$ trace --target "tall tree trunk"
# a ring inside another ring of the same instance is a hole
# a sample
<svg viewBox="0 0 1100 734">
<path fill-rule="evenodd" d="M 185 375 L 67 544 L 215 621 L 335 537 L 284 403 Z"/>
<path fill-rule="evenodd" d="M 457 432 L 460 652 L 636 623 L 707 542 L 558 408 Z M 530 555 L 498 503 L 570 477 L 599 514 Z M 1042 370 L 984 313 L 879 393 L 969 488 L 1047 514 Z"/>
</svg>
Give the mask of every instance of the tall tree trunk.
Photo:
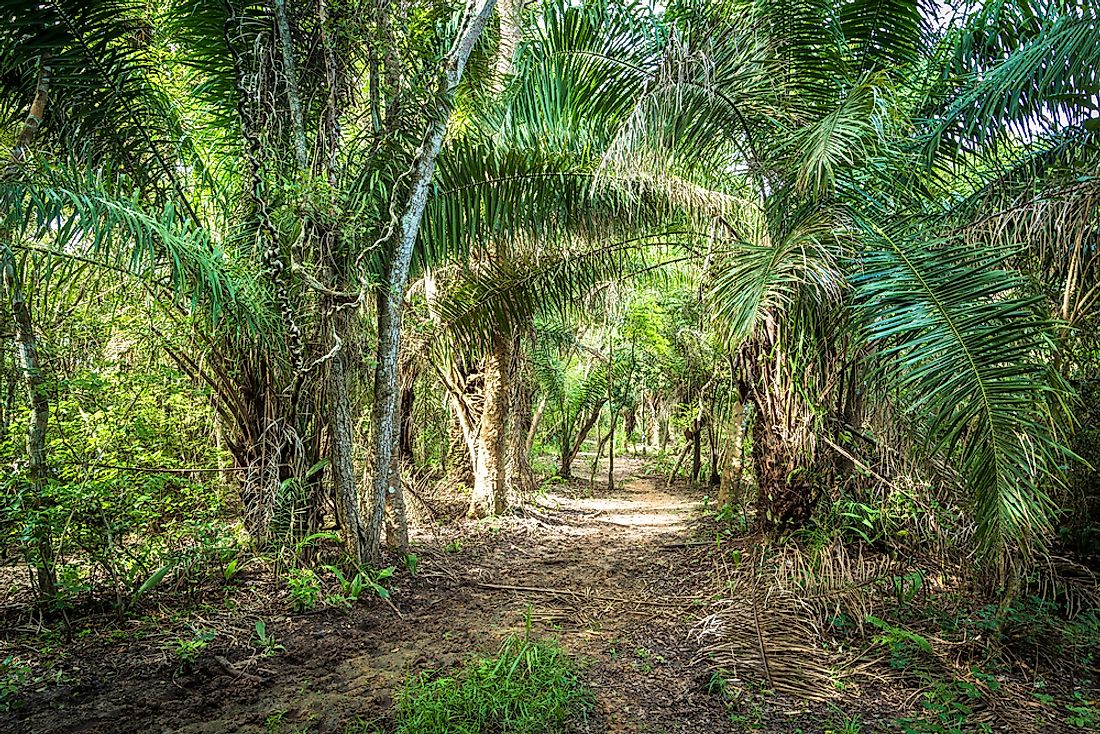
<svg viewBox="0 0 1100 734">
<path fill-rule="evenodd" d="M 421 142 L 410 169 L 410 181 L 389 210 L 396 212 L 396 218 L 391 221 L 383 238 L 386 256 L 386 267 L 384 285 L 378 296 L 378 341 L 373 402 L 371 416 L 373 472 L 371 507 L 367 529 L 367 554 L 371 559 L 380 560 L 383 518 L 386 499 L 393 485 L 392 468 L 396 444 L 398 397 L 398 359 L 400 347 L 404 297 L 413 251 L 434 173 L 436 161 L 450 117 L 454 94 L 462 77 L 468 58 L 497 0 L 467 0 L 455 40 L 445 56 L 433 107 Z"/>
<path fill-rule="evenodd" d="M 386 542 L 389 547 L 406 554 L 409 548 L 409 541 L 407 513 L 401 477 L 400 462 L 399 460 L 394 467 L 393 494 L 388 498 L 385 524 L 386 532 Z"/>
<path fill-rule="evenodd" d="M 614 355 L 609 336 L 608 353 L 608 397 L 609 419 L 609 430 L 607 435 L 609 456 L 607 479 L 607 490 L 614 490 L 615 486 L 614 475 L 615 443 L 614 439 L 617 420 L 617 411 L 613 397 L 613 390 L 614 376 L 613 371 Z M 597 452 L 597 462 L 599 457 L 599 452 Z"/>
<path fill-rule="evenodd" d="M 499 32 L 499 46 L 496 58 L 494 85 L 499 93 L 503 85 L 504 80 L 512 71 L 512 62 L 516 46 L 519 40 L 520 32 L 519 20 L 525 4 L 524 0 L 498 0 Z"/>
<path fill-rule="evenodd" d="M 716 427 L 713 419 L 707 422 L 707 430 L 709 453 L 709 466 L 710 470 L 708 481 L 708 486 L 716 486 L 720 484 L 719 463 L 719 450 Z M 713 417 L 713 405 L 712 407 L 712 419 Z"/>
<path fill-rule="evenodd" d="M 506 470 L 507 466 L 506 439 L 509 406 L 511 398 L 510 382 L 511 338 L 495 333 L 490 350 L 486 356 L 483 373 L 484 383 L 484 399 L 478 433 L 474 466 L 474 484 L 472 490 L 468 516 L 477 518 L 499 515 L 507 508 Z"/>
<path fill-rule="evenodd" d="M 636 441 L 632 441 L 632 437 L 637 427 L 637 410 L 636 405 L 630 405 L 624 412 L 623 420 L 624 434 L 624 442 L 628 449 L 633 445 L 633 454 L 636 455 Z"/>
<path fill-rule="evenodd" d="M 415 465 L 414 439 L 415 435 L 413 424 L 413 413 L 415 405 L 415 374 L 402 376 L 400 403 L 401 427 L 399 439 L 399 457 L 401 461 L 411 466 Z"/>
<path fill-rule="evenodd" d="M 459 398 L 451 394 L 449 398 L 452 411 L 452 418 L 449 429 L 449 449 L 447 455 L 447 481 L 452 484 L 461 484 L 469 488 L 473 484 L 474 440 L 463 414 L 464 409 Z"/>
<path fill-rule="evenodd" d="M 572 479 L 572 464 L 574 456 L 569 435 L 565 427 L 567 422 L 563 420 L 560 440 L 560 456 L 558 474 L 562 479 Z"/>
<path fill-rule="evenodd" d="M 543 418 L 548 402 L 548 396 L 544 393 L 540 399 L 529 425 L 525 441 L 525 454 L 529 457 L 532 451 L 537 432 Z"/>
<path fill-rule="evenodd" d="M 700 421 L 697 417 L 692 426 L 690 436 L 692 447 L 692 457 L 691 480 L 693 484 L 698 482 L 700 478 L 701 468 L 701 446 L 702 426 Z"/>
<path fill-rule="evenodd" d="M 391 494 L 387 500 L 386 537 L 387 545 L 404 553 L 408 551 L 409 546 L 408 523 L 404 493 L 403 470 L 407 467 L 411 472 L 415 467 L 415 459 L 413 447 L 413 411 L 415 403 L 415 384 L 417 373 L 410 362 L 405 362 L 399 366 L 401 393 L 399 411 L 401 429 L 398 444 L 398 450 L 394 458 L 392 488 Z"/>
<path fill-rule="evenodd" d="M 279 38 L 283 69 L 283 74 L 291 120 L 291 129 L 296 161 L 299 170 L 305 171 L 309 164 L 309 159 L 302 106 L 300 98 L 292 37 L 286 7 L 286 0 L 274 0 L 275 20 L 277 34 Z"/>
<path fill-rule="evenodd" d="M 593 408 L 590 414 L 571 443 L 568 435 L 563 434 L 563 448 L 561 464 L 559 475 L 563 478 L 571 478 L 572 465 L 579 453 L 584 442 L 592 430 L 597 424 L 602 412 L 603 404 L 602 402 Z"/>
<path fill-rule="evenodd" d="M 732 425 L 733 429 L 727 437 L 721 473 L 720 487 L 718 495 L 718 504 L 720 508 L 730 504 L 734 487 L 733 467 L 735 460 L 739 479 L 736 484 L 739 501 L 740 487 L 739 477 L 742 470 L 742 466 L 744 443 L 743 427 L 744 421 L 744 403 L 739 399 L 734 406 Z"/>
</svg>

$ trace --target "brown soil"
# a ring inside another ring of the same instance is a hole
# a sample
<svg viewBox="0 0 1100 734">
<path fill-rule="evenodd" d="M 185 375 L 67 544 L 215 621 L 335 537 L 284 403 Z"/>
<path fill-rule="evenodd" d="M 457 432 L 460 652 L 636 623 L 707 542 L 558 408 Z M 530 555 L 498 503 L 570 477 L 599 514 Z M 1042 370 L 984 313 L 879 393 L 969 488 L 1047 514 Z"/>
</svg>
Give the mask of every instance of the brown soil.
<svg viewBox="0 0 1100 734">
<path fill-rule="evenodd" d="M 766 612 L 781 628 L 769 631 L 775 641 L 793 634 L 781 617 L 730 586 L 730 545 L 753 540 L 724 538 L 721 553 L 714 544 L 716 525 L 700 517 L 704 488 L 666 487 L 662 477 L 645 477 L 639 460 L 619 459 L 615 491 L 578 479 L 536 499 L 522 515 L 479 522 L 460 520 L 430 527 L 414 540 L 420 563 L 415 578 L 402 568 L 388 582 L 393 601 L 364 600 L 350 609 L 329 607 L 307 613 L 293 613 L 286 585 L 270 568 L 254 563 L 229 588 L 212 582 L 203 588 L 160 591 L 129 619 L 82 614 L 71 641 L 1 616 L 0 659 L 11 653 L 34 664 L 31 682 L 18 692 L 19 707 L 0 716 L 0 732 L 35 734 L 66 732 L 220 734 L 232 732 L 276 734 L 344 732 L 361 720 L 381 731 L 392 730 L 392 694 L 411 674 L 448 669 L 478 654 L 492 654 L 510 632 L 555 639 L 581 665 L 584 681 L 594 692 L 597 708 L 578 731 L 608 734 L 693 734 L 753 731 L 814 734 L 843 730 L 844 710 L 858 712 L 862 732 L 894 730 L 892 719 L 920 707 L 922 685 L 893 675 L 883 660 L 833 702 L 815 703 L 762 692 L 769 685 L 747 667 Z M 728 686 L 716 687 L 699 651 L 698 622 L 716 609 L 741 610 L 734 634 L 748 645 Z M 1022 672 L 1003 684 L 1023 691 L 1005 711 L 986 712 L 994 731 L 1060 731 L 1060 724 L 1006 725 L 1034 704 Z M 217 632 L 191 666 L 182 666 L 176 649 L 201 631 Z M 255 621 L 261 620 L 285 651 L 265 657 L 256 646 Z M 793 678 L 806 657 L 797 644 L 821 647 L 820 640 L 796 632 Z"/>
<path fill-rule="evenodd" d="M 509 632 L 521 632 L 529 622 L 535 636 L 554 638 L 581 663 L 598 708 L 584 729 L 595 732 L 674 732 L 733 731 L 723 704 L 705 690 L 705 676 L 687 632 L 701 613 L 708 572 L 682 542 L 703 492 L 677 487 L 666 490 L 661 479 L 640 477 L 638 461 L 619 460 L 620 487 L 611 492 L 582 480 L 560 486 L 522 516 L 478 523 L 460 522 L 436 528 L 415 542 L 420 561 L 416 579 L 400 571 L 392 585 L 392 607 L 375 599 L 352 608 L 295 615 L 267 569 L 249 574 L 225 598 L 205 599 L 205 604 L 120 625 L 117 621 L 78 635 L 73 643 L 60 644 L 51 664 L 53 679 L 22 695 L 22 705 L 12 714 L 0 714 L 0 732 L 173 732 L 196 734 L 281 731 L 340 732 L 358 718 L 385 728 L 394 690 L 412 673 L 447 668 L 475 654 L 491 654 Z M 181 671 L 174 640 L 192 638 L 198 629 L 218 632 L 190 669 Z M 260 618 L 286 651 L 266 658 L 256 650 L 254 624 Z M 22 651 L 42 656 L 43 649 Z"/>
</svg>

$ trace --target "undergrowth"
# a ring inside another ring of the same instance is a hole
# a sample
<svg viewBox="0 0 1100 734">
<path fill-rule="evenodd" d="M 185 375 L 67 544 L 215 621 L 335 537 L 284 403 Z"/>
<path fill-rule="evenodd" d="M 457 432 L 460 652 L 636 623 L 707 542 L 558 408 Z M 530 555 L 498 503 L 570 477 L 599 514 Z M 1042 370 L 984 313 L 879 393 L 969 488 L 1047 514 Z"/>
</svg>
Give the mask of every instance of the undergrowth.
<svg viewBox="0 0 1100 734">
<path fill-rule="evenodd" d="M 396 697 L 397 734 L 556 734 L 571 731 L 574 724 L 585 720 L 593 704 L 592 695 L 579 681 L 574 665 L 555 643 L 512 636 L 506 639 L 496 657 L 473 659 L 458 674 L 437 676 L 422 674 L 409 680 Z"/>
</svg>

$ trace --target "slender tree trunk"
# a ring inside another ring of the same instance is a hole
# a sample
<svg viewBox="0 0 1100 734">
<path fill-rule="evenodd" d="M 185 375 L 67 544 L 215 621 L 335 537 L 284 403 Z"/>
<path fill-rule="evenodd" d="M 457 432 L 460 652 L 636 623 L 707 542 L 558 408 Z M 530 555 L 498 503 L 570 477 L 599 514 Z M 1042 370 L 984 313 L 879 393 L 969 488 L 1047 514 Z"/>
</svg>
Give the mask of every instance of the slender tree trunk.
<svg viewBox="0 0 1100 734">
<path fill-rule="evenodd" d="M 667 408 L 662 402 L 655 402 L 653 415 L 656 434 L 656 445 L 660 451 L 664 451 L 668 446 L 671 434 L 669 427 L 669 417 Z"/>
<path fill-rule="evenodd" d="M 538 429 L 540 425 L 544 415 L 548 400 L 547 395 L 543 394 L 540 399 L 535 411 L 527 432 L 525 443 L 525 452 L 528 457 L 531 454 Z"/>
<path fill-rule="evenodd" d="M 447 462 L 448 466 L 447 470 L 448 480 L 453 484 L 461 484 L 467 487 L 471 487 L 473 483 L 473 466 L 475 459 L 474 439 L 467 421 L 462 414 L 463 408 L 458 397 L 450 394 L 449 399 L 452 408 L 453 414 L 449 432 L 449 448 Z"/>
<path fill-rule="evenodd" d="M 563 478 L 571 478 L 571 471 L 572 465 L 578 455 L 585 440 L 598 422 L 604 405 L 601 403 L 594 408 L 571 444 L 565 435 L 563 442 L 563 455 L 559 475 Z"/>
<path fill-rule="evenodd" d="M 511 359 L 511 339 L 497 333 L 487 356 L 483 372 L 484 382 L 484 401 L 478 433 L 474 471 L 474 482 L 468 516 L 477 518 L 499 515 L 506 509 L 507 501 L 506 472 L 507 463 L 506 448 L 507 419 L 510 400 L 509 367 Z"/>
<path fill-rule="evenodd" d="M 400 366 L 400 378 L 401 394 L 399 410 L 401 428 L 398 449 L 393 461 L 393 475 L 390 495 L 387 500 L 386 527 L 386 541 L 388 546 L 407 553 L 409 546 L 408 523 L 404 494 L 403 469 L 407 467 L 411 470 L 416 466 L 413 445 L 414 432 L 412 423 L 415 400 L 415 389 L 416 372 L 408 361 Z"/>
<path fill-rule="evenodd" d="M 570 440 L 570 436 L 566 428 L 567 421 L 563 420 L 560 440 L 560 456 L 558 474 L 562 479 L 572 479 L 572 465 L 573 457 L 572 444 Z"/>
<path fill-rule="evenodd" d="M 692 457 L 691 480 L 693 484 L 699 481 L 701 470 L 701 443 L 702 427 L 700 422 L 697 418 L 692 426 L 691 431 L 690 438 L 692 445 Z"/>
<path fill-rule="evenodd" d="M 398 396 L 398 359 L 400 347 L 404 297 L 413 251 L 434 173 L 436 161 L 450 119 L 451 103 L 471 52 L 495 5 L 495 0 L 467 0 L 455 40 L 444 58 L 436 98 L 422 141 L 414 157 L 409 184 L 391 210 L 397 213 L 383 238 L 386 248 L 386 273 L 383 288 L 378 296 L 378 341 L 375 375 L 375 385 L 371 418 L 372 439 L 371 443 L 374 465 L 370 514 L 367 529 L 367 556 L 380 561 L 383 518 L 386 498 L 392 487 L 392 466 L 396 444 Z"/>
<path fill-rule="evenodd" d="M 401 427 L 399 439 L 399 457 L 401 461 L 415 467 L 416 460 L 414 446 L 414 439 L 415 433 L 413 425 L 413 414 L 416 396 L 415 389 L 416 374 L 402 375 L 402 381 L 400 403 Z"/>
<path fill-rule="evenodd" d="M 27 469 L 31 493 L 29 509 L 37 513 L 48 508 L 45 493 L 49 473 L 46 451 L 46 436 L 50 412 L 48 384 L 42 374 L 35 332 L 30 308 L 24 297 L 22 280 L 12 248 L 11 232 L 0 232 L 0 267 L 4 286 L 11 310 L 18 364 L 25 387 L 30 408 L 30 419 L 26 435 Z M 47 55 L 39 59 L 39 68 L 34 99 L 12 149 L 12 165 L 6 170 L 6 176 L 18 176 L 18 166 L 23 163 L 33 139 L 44 119 L 49 96 L 51 69 Z M 33 524 L 32 539 L 37 555 L 34 564 L 39 593 L 46 599 L 56 595 L 56 580 L 52 534 L 48 519 L 40 518 Z"/>
<path fill-rule="evenodd" d="M 629 451 L 633 447 L 633 455 L 637 456 L 637 451 L 636 442 L 632 441 L 631 438 L 637 427 L 637 407 L 632 405 L 625 410 L 623 416 L 624 438 L 625 445 Z"/>
<path fill-rule="evenodd" d="M 708 486 L 716 486 L 720 484 L 719 463 L 719 451 L 717 431 L 713 418 L 714 414 L 712 405 L 711 419 L 707 423 L 707 431 L 709 451 L 710 467 L 710 472 L 708 480 Z"/>
<path fill-rule="evenodd" d="M 31 312 L 24 298 L 21 280 L 13 254 L 8 243 L 3 243 L 3 281 L 10 305 L 15 331 L 18 361 L 27 392 L 30 409 L 30 420 L 26 435 L 27 469 L 31 496 L 27 508 L 36 513 L 46 510 L 48 504 L 45 495 L 49 472 L 46 453 L 46 436 L 50 411 L 48 385 L 42 374 Z M 48 518 L 36 518 L 32 532 L 33 542 L 37 556 L 34 563 L 39 593 L 46 599 L 56 594 L 56 581 L 52 535 Z"/>
<path fill-rule="evenodd" d="M 615 435 L 617 420 L 617 411 L 610 410 L 610 425 L 608 435 L 608 457 L 607 486 L 610 491 L 615 489 L 614 469 L 615 465 Z"/>
</svg>

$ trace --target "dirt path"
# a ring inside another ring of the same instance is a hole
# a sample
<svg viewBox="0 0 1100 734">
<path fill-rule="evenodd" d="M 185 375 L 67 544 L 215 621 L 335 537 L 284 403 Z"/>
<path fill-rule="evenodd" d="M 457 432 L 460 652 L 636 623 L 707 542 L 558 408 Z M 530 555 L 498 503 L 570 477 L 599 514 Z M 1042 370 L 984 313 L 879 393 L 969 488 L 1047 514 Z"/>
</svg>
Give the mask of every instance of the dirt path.
<svg viewBox="0 0 1100 734">
<path fill-rule="evenodd" d="M 530 624 L 533 634 L 555 638 L 583 663 L 585 679 L 595 692 L 598 710 L 587 728 L 594 732 L 734 732 L 722 705 L 705 691 L 706 677 L 694 660 L 689 628 L 702 611 L 709 572 L 682 543 L 701 500 L 701 490 L 666 489 L 662 480 L 642 476 L 640 461 L 619 460 L 617 489 L 608 492 L 601 481 L 591 493 L 587 481 L 576 481 L 538 499 L 533 510 L 522 517 L 447 526 L 419 539 L 420 575 L 396 581 L 392 609 L 378 602 L 345 611 L 293 614 L 272 598 L 279 591 L 264 579 L 249 580 L 227 601 L 234 611 L 207 606 L 180 620 L 182 627 L 214 629 L 219 633 L 192 672 L 181 676 L 163 641 L 128 639 L 112 643 L 93 639 L 68 666 L 61 682 L 33 695 L 10 730 L 28 732 L 175 732 L 198 734 L 233 732 L 341 732 L 357 718 L 384 724 L 394 690 L 408 675 L 423 670 L 444 669 L 476 653 L 493 653 L 503 637 Z M 258 657 L 250 633 L 258 618 L 287 650 L 275 657 Z"/>
</svg>

